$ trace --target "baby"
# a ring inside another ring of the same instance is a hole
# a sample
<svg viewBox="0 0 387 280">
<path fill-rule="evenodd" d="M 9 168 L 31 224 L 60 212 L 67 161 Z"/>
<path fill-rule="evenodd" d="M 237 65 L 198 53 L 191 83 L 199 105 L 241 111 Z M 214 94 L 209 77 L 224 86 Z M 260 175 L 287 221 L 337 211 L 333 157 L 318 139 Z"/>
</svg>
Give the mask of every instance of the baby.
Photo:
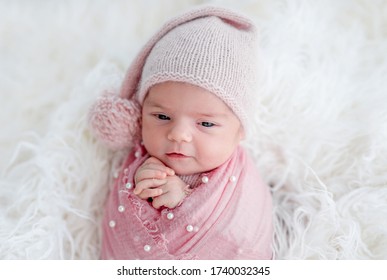
<svg viewBox="0 0 387 280">
<path fill-rule="evenodd" d="M 243 137 L 243 130 L 238 119 L 223 101 L 208 91 L 197 86 L 180 82 L 163 82 L 152 87 L 144 101 L 142 113 L 142 135 L 143 143 L 147 151 L 151 156 L 137 171 L 135 175 L 136 186 L 134 193 L 145 199 L 151 197 L 153 198 L 153 206 L 158 209 L 162 206 L 174 208 L 181 202 L 194 186 L 187 184 L 188 177 L 215 169 L 228 160 Z M 175 174 L 185 176 L 181 178 Z"/>
<path fill-rule="evenodd" d="M 119 96 L 107 93 L 97 101 L 90 113 L 90 122 L 97 136 L 113 149 L 131 148 L 111 189 L 106 206 L 103 224 L 102 258 L 116 259 L 272 259 L 272 203 L 269 189 L 262 181 L 247 153 L 239 144 L 249 132 L 249 117 L 253 112 L 251 101 L 256 93 L 255 87 L 257 67 L 255 56 L 257 36 L 253 23 L 243 16 L 225 9 L 213 7 L 201 7 L 168 21 L 149 41 L 140 52 L 129 69 Z"/>
</svg>

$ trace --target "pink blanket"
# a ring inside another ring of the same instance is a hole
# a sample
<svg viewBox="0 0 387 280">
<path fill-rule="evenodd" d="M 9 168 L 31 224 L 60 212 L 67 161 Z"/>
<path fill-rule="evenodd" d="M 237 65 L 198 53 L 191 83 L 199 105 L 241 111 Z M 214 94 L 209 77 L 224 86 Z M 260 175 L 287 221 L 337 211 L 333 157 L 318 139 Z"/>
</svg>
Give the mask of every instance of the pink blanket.
<svg viewBox="0 0 387 280">
<path fill-rule="evenodd" d="M 252 162 L 242 148 L 238 147 L 230 159 L 220 167 L 206 174 L 202 174 L 202 181 L 184 201 L 181 205 L 173 209 L 165 208 L 161 210 L 154 209 L 148 201 L 139 199 L 133 192 L 133 177 L 136 170 L 148 157 L 145 150 L 139 144 L 129 155 L 121 171 L 112 188 L 106 205 L 103 226 L 102 258 L 108 259 L 272 259 L 272 198 L 268 187 L 262 182 Z"/>
</svg>

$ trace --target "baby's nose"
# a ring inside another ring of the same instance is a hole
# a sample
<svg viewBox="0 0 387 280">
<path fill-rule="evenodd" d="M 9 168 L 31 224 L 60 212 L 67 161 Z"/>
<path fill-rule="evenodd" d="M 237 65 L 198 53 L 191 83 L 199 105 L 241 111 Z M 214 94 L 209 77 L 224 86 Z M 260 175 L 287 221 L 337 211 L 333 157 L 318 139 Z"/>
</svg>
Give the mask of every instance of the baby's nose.
<svg viewBox="0 0 387 280">
<path fill-rule="evenodd" d="M 168 134 L 168 140 L 178 142 L 191 142 L 192 140 L 192 135 L 189 126 L 185 124 L 181 123 L 174 125 L 171 129 Z"/>
</svg>

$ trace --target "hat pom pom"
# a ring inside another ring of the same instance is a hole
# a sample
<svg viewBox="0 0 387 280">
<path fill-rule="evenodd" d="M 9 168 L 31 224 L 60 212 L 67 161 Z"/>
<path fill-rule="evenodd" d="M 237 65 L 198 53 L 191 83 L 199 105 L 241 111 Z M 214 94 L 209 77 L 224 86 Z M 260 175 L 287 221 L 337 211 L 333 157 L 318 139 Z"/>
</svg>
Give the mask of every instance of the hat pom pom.
<svg viewBox="0 0 387 280">
<path fill-rule="evenodd" d="M 101 96 L 98 99 L 92 107 L 89 113 L 89 123 L 96 136 L 110 148 L 115 150 L 127 148 L 133 145 L 133 141 L 140 137 L 140 124 L 141 108 L 137 101 L 122 98 L 112 93 L 106 93 Z"/>
</svg>

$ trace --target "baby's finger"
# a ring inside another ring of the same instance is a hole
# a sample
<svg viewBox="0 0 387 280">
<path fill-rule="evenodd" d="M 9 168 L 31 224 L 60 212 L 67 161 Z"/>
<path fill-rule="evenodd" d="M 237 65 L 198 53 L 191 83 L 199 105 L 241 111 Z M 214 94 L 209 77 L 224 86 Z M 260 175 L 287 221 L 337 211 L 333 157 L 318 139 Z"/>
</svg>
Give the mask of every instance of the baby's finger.
<svg viewBox="0 0 387 280">
<path fill-rule="evenodd" d="M 172 176 L 176 175 L 175 174 L 175 171 L 172 169 L 166 166 L 164 166 L 164 172 L 168 173 L 167 174 L 167 175 Z"/>
<path fill-rule="evenodd" d="M 139 170 L 138 170 L 135 177 L 135 182 L 139 182 L 146 179 L 153 179 L 151 178 L 159 179 L 163 179 L 167 177 L 167 173 L 162 171 L 158 170 L 143 168 Z"/>
<path fill-rule="evenodd" d="M 163 193 L 162 189 L 158 188 L 153 188 L 151 189 L 146 189 L 142 191 L 142 192 L 138 194 L 138 197 L 142 199 L 146 199 L 150 197 L 154 198 L 155 197 L 159 196 L 159 195 L 163 194 Z"/>
<path fill-rule="evenodd" d="M 165 172 L 169 175 L 171 176 L 175 175 L 175 174 L 174 170 L 166 166 L 163 162 L 158 159 L 154 157 L 151 157 L 145 161 L 143 166 L 149 166 L 153 168 L 157 168 L 161 171 Z"/>
<path fill-rule="evenodd" d="M 151 178 L 153 179 L 146 179 L 141 181 L 137 183 L 133 193 L 137 195 L 141 193 L 143 190 L 158 187 L 167 183 L 167 180 L 165 179 L 157 179 Z"/>
<path fill-rule="evenodd" d="M 147 163 L 142 166 L 146 168 L 147 169 L 151 169 L 158 170 L 162 172 L 164 172 L 171 176 L 176 174 L 175 173 L 174 170 L 168 167 L 161 163 L 154 163 L 150 162 L 152 163 Z"/>
<path fill-rule="evenodd" d="M 158 209 L 163 206 L 167 207 L 171 209 L 176 207 L 178 205 L 178 201 L 173 200 L 170 196 L 164 194 L 159 196 L 158 196 L 153 199 L 152 206 L 156 209 Z"/>
<path fill-rule="evenodd" d="M 166 204 L 166 200 L 167 200 L 165 195 L 161 195 L 153 199 L 152 206 L 156 209 L 158 209 Z"/>
</svg>

